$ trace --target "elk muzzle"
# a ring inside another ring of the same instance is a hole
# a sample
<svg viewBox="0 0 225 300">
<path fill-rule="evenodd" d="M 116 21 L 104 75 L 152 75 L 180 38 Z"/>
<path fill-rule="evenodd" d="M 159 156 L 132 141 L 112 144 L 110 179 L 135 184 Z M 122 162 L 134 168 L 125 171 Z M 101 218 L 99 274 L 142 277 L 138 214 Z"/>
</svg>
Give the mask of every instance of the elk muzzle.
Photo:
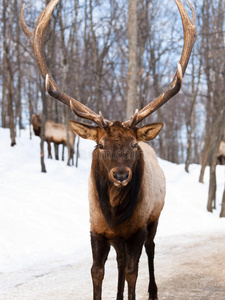
<svg viewBox="0 0 225 300">
<path fill-rule="evenodd" d="M 110 170 L 109 174 L 109 178 L 112 183 L 117 187 L 123 187 L 127 185 L 130 181 L 132 177 L 132 172 L 130 168 L 123 166 L 121 167 L 115 167 Z"/>
</svg>

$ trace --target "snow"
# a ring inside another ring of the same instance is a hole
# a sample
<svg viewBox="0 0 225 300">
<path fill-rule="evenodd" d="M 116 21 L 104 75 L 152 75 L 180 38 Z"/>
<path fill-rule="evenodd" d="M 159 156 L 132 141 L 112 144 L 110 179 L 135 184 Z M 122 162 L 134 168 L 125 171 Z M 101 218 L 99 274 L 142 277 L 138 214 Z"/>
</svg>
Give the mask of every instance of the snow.
<svg viewBox="0 0 225 300">
<path fill-rule="evenodd" d="M 93 142 L 82 139 L 80 143 L 80 156 L 78 168 L 66 166 L 66 161 L 57 161 L 45 158 L 47 173 L 40 173 L 40 139 L 34 135 L 30 140 L 28 130 L 22 131 L 15 147 L 10 146 L 9 130 L 0 128 L 0 147 L 1 151 L 0 160 L 0 294 L 16 285 L 23 283 L 33 276 L 39 276 L 66 265 L 76 265 L 87 257 L 91 257 L 89 225 L 88 190 L 88 179 L 91 162 L 91 156 L 94 146 Z M 219 218 L 225 178 L 225 166 L 217 166 L 217 178 L 218 182 L 217 195 L 217 209 L 212 214 L 206 211 L 208 190 L 209 172 L 207 167 L 205 177 L 205 184 L 198 183 L 198 178 L 200 170 L 200 165 L 191 165 L 189 174 L 184 171 L 184 165 L 177 165 L 159 159 L 160 164 L 166 175 L 167 187 L 166 203 L 161 216 L 157 236 L 157 240 L 166 237 L 183 236 L 184 240 L 186 236 L 195 235 L 197 239 L 200 236 L 215 232 L 225 232 L 225 218 Z M 44 153 L 47 154 L 47 147 Z"/>
</svg>

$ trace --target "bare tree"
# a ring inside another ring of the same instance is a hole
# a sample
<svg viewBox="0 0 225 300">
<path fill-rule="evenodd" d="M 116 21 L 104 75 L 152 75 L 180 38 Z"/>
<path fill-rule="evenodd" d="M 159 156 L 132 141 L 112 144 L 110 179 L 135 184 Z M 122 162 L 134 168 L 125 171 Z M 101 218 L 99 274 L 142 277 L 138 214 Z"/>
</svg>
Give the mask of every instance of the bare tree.
<svg viewBox="0 0 225 300">
<path fill-rule="evenodd" d="M 41 134 L 40 150 L 40 154 L 41 170 L 42 173 L 46 173 L 47 172 L 44 160 L 44 151 L 45 133 L 45 127 L 47 111 L 47 98 L 45 90 L 45 83 L 44 85 L 41 81 L 40 83 L 41 87 L 42 103 L 43 107 L 42 114 Z"/>
<path fill-rule="evenodd" d="M 199 89 L 201 77 L 202 60 L 201 51 L 200 49 L 200 60 L 198 68 L 197 82 L 195 86 L 195 67 L 194 56 L 193 54 L 192 57 L 192 100 L 191 104 L 190 123 L 190 128 L 188 140 L 187 155 L 186 161 L 185 164 L 185 171 L 188 172 L 189 172 L 189 167 L 191 160 L 191 159 L 193 152 L 193 147 L 194 133 L 196 118 L 195 114 L 197 98 L 198 96 Z M 194 54 L 194 50 L 193 53 Z"/>
<path fill-rule="evenodd" d="M 4 0 L 2 6 L 3 4 L 2 11 L 2 28 L 3 46 L 3 54 L 2 67 L 3 65 L 2 72 L 2 104 L 1 111 L 2 127 L 5 128 L 6 126 L 6 113 L 5 115 L 6 107 L 6 78 L 4 70 L 5 70 L 6 66 L 6 50 L 5 52 L 6 46 L 6 40 L 7 36 L 6 31 L 7 24 L 6 17 L 6 11 L 7 7 L 6 5 L 7 1 Z"/>
<path fill-rule="evenodd" d="M 11 52 L 10 52 L 12 44 L 12 30 L 13 22 L 12 17 L 13 19 L 12 12 L 12 4 L 11 0 L 9 1 L 8 2 L 8 6 L 9 22 L 8 35 L 6 36 L 5 37 L 3 45 L 4 49 L 5 60 L 7 75 L 7 81 L 8 101 L 8 106 L 9 126 L 10 130 L 11 146 L 17 145 L 16 144 L 16 135 L 15 130 L 13 102 L 14 102 L 13 95 L 14 95 L 13 90 L 13 73 L 11 57 Z M 6 5 L 6 1 L 4 0 L 3 5 L 4 10 L 6 11 L 7 6 Z"/>
<path fill-rule="evenodd" d="M 216 173 L 217 155 L 221 139 L 224 132 L 225 124 L 225 100 L 224 96 L 225 90 L 224 84 L 225 78 L 225 62 L 224 55 L 225 51 L 224 42 L 224 20 L 223 16 L 224 4 L 224 0 L 213 1 L 209 0 L 205 0 L 203 4 L 203 21 L 204 29 L 202 32 L 205 46 L 203 50 L 204 56 L 204 62 L 206 73 L 208 93 L 207 94 L 207 111 L 206 130 L 204 150 L 202 160 L 202 166 L 200 174 L 199 181 L 203 183 L 203 178 L 206 165 L 209 164 L 210 168 L 210 182 L 208 195 L 207 210 L 212 212 L 213 208 L 216 208 Z"/>
<path fill-rule="evenodd" d="M 225 217 L 225 187 L 224 189 L 222 201 L 222 205 L 220 215 L 221 219 L 223 217 Z"/>
<path fill-rule="evenodd" d="M 20 40 L 21 33 L 19 21 L 19 18 L 16 18 L 16 34 L 17 38 L 16 42 L 17 60 L 17 86 L 16 88 L 17 92 L 16 111 L 16 117 L 18 117 L 19 121 L 19 129 L 21 129 L 23 128 L 22 121 L 22 112 L 21 93 L 21 76 L 22 78 L 21 69 L 21 38 Z M 19 5 L 17 0 L 14 1 L 14 6 L 15 14 L 18 15 L 19 15 L 19 9 L 20 11 Z"/>
<path fill-rule="evenodd" d="M 129 42 L 128 51 L 128 63 L 127 84 L 127 100 L 126 117 L 127 119 L 131 117 L 136 109 L 140 109 L 138 108 L 136 103 L 137 91 L 137 0 L 129 0 L 129 8 L 128 29 L 128 38 Z"/>
</svg>

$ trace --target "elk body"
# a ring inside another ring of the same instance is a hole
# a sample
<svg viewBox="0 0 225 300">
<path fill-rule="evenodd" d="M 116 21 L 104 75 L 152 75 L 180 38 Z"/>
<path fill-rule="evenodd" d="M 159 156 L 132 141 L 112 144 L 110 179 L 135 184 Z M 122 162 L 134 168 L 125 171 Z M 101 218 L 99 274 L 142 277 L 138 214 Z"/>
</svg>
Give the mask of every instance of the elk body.
<svg viewBox="0 0 225 300">
<path fill-rule="evenodd" d="M 223 141 L 221 141 L 219 146 L 219 150 L 217 155 L 218 163 L 222 165 L 225 164 L 225 142 Z"/>
<path fill-rule="evenodd" d="M 31 42 L 41 75 L 45 79 L 46 89 L 51 96 L 69 106 L 77 116 L 93 121 L 96 126 L 70 121 L 71 126 L 75 132 L 84 138 L 94 140 L 97 144 L 93 154 L 89 185 L 90 218 L 91 228 L 91 241 L 93 257 L 93 265 L 91 270 L 93 285 L 93 300 L 102 300 L 102 283 L 104 275 L 104 267 L 111 244 L 115 249 L 117 254 L 118 272 L 118 279 L 117 300 L 123 300 L 125 280 L 128 284 L 128 300 L 135 300 L 135 289 L 137 277 L 139 259 L 144 245 L 148 256 L 149 274 L 149 299 L 157 299 L 157 287 L 154 275 L 154 239 L 160 214 L 164 204 L 165 190 L 165 179 L 162 171 L 158 164 L 156 156 L 152 148 L 145 143 L 156 137 L 163 125 L 162 123 L 149 124 L 143 127 L 136 127 L 140 122 L 180 91 L 182 79 L 186 69 L 197 34 L 194 9 L 190 5 L 194 22 L 191 21 L 181 1 L 175 0 L 181 16 L 184 32 L 184 42 L 183 49 L 176 73 L 171 84 L 167 90 L 140 110 L 135 112 L 131 118 L 124 122 L 116 121 L 112 122 L 103 118 L 101 113 L 97 114 L 89 108 L 60 90 L 49 72 L 44 55 L 44 35 L 53 10 L 59 0 L 51 0 L 39 16 L 33 31 L 29 30 L 24 19 L 24 5 L 21 11 L 21 26 L 24 32 Z"/>
<path fill-rule="evenodd" d="M 64 149 L 64 147 L 67 146 L 67 133 L 66 126 L 65 124 L 57 123 L 49 120 L 45 122 L 45 141 L 47 142 L 48 146 L 48 157 L 52 159 L 51 148 L 51 143 L 53 143 L 56 145 L 62 144 Z M 31 120 L 31 124 L 32 124 L 35 135 L 41 137 L 41 126 L 42 122 L 40 116 L 36 114 L 33 114 Z M 73 163 L 74 148 L 74 144 L 76 135 L 72 129 L 70 127 L 69 132 L 69 142 L 70 154 L 68 158 L 68 165 L 71 159 Z"/>
</svg>

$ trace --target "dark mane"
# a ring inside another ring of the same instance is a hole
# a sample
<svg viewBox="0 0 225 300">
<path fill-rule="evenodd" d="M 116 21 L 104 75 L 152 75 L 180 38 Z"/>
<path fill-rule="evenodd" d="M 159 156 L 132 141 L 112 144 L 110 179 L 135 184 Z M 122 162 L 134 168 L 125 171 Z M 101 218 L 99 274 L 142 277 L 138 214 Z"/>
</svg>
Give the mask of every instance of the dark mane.
<svg viewBox="0 0 225 300">
<path fill-rule="evenodd" d="M 94 178 L 99 200 L 100 206 L 103 214 L 110 228 L 114 228 L 122 223 L 128 219 L 132 214 L 138 202 L 138 197 L 140 190 L 142 180 L 143 170 L 143 157 L 141 149 L 139 149 L 140 156 L 138 155 L 137 161 L 132 171 L 133 176 L 131 180 L 127 186 L 121 188 L 117 188 L 109 181 L 107 172 L 98 157 L 97 153 L 92 153 L 95 158 L 93 161 Z M 116 205 L 112 207 L 111 203 L 112 197 L 116 197 L 115 201 Z M 99 150 L 96 149 L 94 152 Z"/>
<path fill-rule="evenodd" d="M 40 137 L 41 135 L 41 126 L 37 128 L 33 128 L 35 135 Z"/>
</svg>

